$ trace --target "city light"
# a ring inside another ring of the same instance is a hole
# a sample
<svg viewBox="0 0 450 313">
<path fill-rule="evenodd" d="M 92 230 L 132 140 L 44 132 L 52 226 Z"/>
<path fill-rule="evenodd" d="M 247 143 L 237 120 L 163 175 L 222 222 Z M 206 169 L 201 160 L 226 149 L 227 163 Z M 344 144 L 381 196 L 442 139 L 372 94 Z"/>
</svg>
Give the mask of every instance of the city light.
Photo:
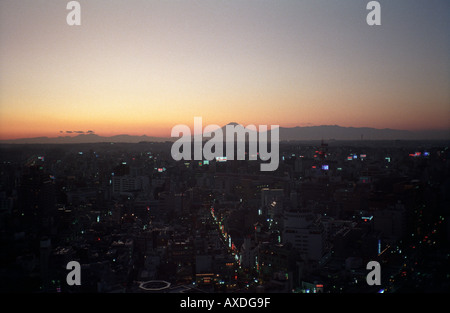
<svg viewBox="0 0 450 313">
<path fill-rule="evenodd" d="M 119 150 L 109 156 L 110 146 L 96 146 L 97 153 L 84 153 L 82 158 L 77 158 L 77 166 L 73 166 L 74 152 L 45 155 L 45 163 L 36 164 L 38 158 L 32 155 L 25 162 L 16 182 L 30 204 L 23 202 L 14 207 L 12 194 L 0 193 L 2 205 L 10 208 L 5 214 L 14 214 L 24 224 L 38 210 L 50 215 L 39 227 L 46 230 L 48 223 L 60 226 L 57 248 L 68 255 L 74 241 L 82 244 L 80 252 L 109 266 L 104 270 L 119 272 L 133 265 L 137 270 L 136 275 L 162 277 L 183 287 L 232 292 L 257 292 L 276 282 L 271 288 L 279 292 L 302 292 L 307 293 L 350 292 L 356 288 L 365 292 L 377 292 L 365 286 L 364 273 L 360 271 L 364 261 L 356 247 L 366 245 L 365 252 L 375 254 L 389 278 L 383 289 L 386 293 L 401 287 L 407 278 L 420 286 L 420 281 L 414 281 L 417 272 L 429 274 L 427 267 L 417 260 L 417 252 L 442 246 L 440 233 L 445 221 L 443 214 L 435 216 L 429 209 L 429 191 L 441 183 L 436 173 L 446 162 L 429 162 L 433 155 L 414 153 L 414 161 L 408 158 L 409 152 L 401 146 L 380 150 L 376 144 L 363 147 L 367 153 L 355 153 L 359 147 L 326 146 L 327 163 L 314 158 L 314 146 L 301 146 L 303 158 L 298 157 L 298 146 L 286 144 L 286 155 L 294 154 L 299 158 L 289 159 L 282 165 L 286 175 L 260 174 L 257 163 L 252 170 L 250 162 L 226 160 L 226 166 L 205 167 L 207 161 L 176 162 L 155 151 L 149 160 L 147 152 L 140 155 L 132 149 L 129 153 Z M 337 256 L 335 243 L 344 237 L 354 255 L 345 259 L 343 268 L 337 272 L 326 264 L 343 261 Z M 430 174 L 426 182 L 413 175 L 408 176 L 408 169 L 417 169 L 416 160 L 424 160 L 423 166 Z M 300 279 L 296 272 L 314 273 L 312 263 L 323 271 L 320 280 L 308 280 L 309 275 Z M 13 181 L 18 169 L 4 162 L 5 181 Z M 27 233 L 15 231 L 14 238 L 27 238 Z M 370 163 L 357 161 L 365 159 L 365 155 L 371 155 Z M 412 202 L 404 201 L 412 195 L 419 200 Z M 409 244 L 402 243 L 408 229 Z M 55 210 L 46 211 L 45 206 L 54 204 Z M 402 261 L 400 270 L 395 264 L 400 256 Z M 96 154 L 107 160 L 102 164 Z M 122 162 L 134 159 L 130 165 Z M 130 288 L 139 288 L 136 282 Z M 60 292 L 66 292 L 63 284 Z"/>
</svg>

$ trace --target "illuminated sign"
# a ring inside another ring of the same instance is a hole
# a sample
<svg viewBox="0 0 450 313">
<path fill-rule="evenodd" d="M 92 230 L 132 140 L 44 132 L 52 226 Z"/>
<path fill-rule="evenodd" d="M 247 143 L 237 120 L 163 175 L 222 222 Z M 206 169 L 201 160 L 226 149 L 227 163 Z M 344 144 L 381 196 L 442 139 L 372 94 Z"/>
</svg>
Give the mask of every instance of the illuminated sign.
<svg viewBox="0 0 450 313">
<path fill-rule="evenodd" d="M 227 157 L 222 156 L 220 157 L 216 157 L 216 161 L 219 162 L 226 162 L 227 161 Z"/>
<path fill-rule="evenodd" d="M 363 183 L 368 183 L 370 182 L 370 178 L 366 176 L 362 176 L 361 178 L 360 176 L 360 182 Z"/>
<path fill-rule="evenodd" d="M 365 222 L 369 221 L 373 219 L 373 216 L 362 216 L 361 219 L 365 221 L 363 222 Z"/>
</svg>

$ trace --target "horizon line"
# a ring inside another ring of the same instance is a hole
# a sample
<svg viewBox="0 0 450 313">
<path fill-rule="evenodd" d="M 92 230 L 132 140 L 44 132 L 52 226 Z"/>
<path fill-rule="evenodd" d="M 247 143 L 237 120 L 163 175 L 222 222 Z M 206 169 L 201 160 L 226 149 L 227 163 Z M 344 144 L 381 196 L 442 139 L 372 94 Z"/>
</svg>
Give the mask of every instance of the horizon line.
<svg viewBox="0 0 450 313">
<path fill-rule="evenodd" d="M 34 137 L 28 136 L 0 139 L 0 142 L 4 143 L 9 141 L 24 140 L 51 139 L 70 139 L 88 135 L 106 138 L 110 138 L 123 136 L 134 137 L 149 137 L 159 139 L 174 139 L 179 137 L 156 135 L 140 134 L 120 133 L 108 135 L 97 134 L 95 131 L 90 130 L 88 131 L 60 131 L 58 135 L 54 136 L 36 136 Z M 432 132 L 449 132 L 449 140 L 450 138 L 450 127 L 445 129 L 438 128 L 436 129 L 423 129 L 417 130 L 389 128 L 379 128 L 367 126 L 343 126 L 336 124 L 323 124 L 321 125 L 309 125 L 301 126 L 299 125 L 290 127 L 277 125 L 270 125 L 270 128 L 266 130 L 268 131 L 272 130 L 272 126 L 277 126 L 274 128 L 287 129 L 308 128 L 329 127 L 337 127 L 347 129 L 366 129 L 384 131 L 393 131 L 408 132 L 412 134 Z M 235 122 L 230 122 L 218 128 L 224 128 L 229 125 L 240 125 L 244 127 L 251 126 L 249 125 L 258 126 L 255 124 L 249 124 L 245 126 L 243 124 Z M 200 134 L 192 133 L 192 136 L 197 136 Z M 411 141 L 415 139 L 407 139 Z M 354 140 L 361 140 L 359 139 L 351 139 Z M 332 137 L 327 140 L 333 139 Z M 307 139 L 301 139 L 304 140 L 309 140 Z M 313 140 L 317 139 L 309 139 Z"/>
</svg>

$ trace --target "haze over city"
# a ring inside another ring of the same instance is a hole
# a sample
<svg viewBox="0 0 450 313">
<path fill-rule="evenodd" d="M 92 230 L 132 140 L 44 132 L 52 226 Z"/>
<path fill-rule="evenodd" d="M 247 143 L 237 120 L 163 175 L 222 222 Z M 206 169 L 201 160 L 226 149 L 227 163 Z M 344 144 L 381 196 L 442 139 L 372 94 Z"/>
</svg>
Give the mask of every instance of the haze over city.
<svg viewBox="0 0 450 313">
<path fill-rule="evenodd" d="M 252 124 L 279 125 L 283 127 L 329 125 L 417 130 L 445 130 L 450 128 L 449 59 L 448 15 L 450 4 L 446 1 L 381 1 L 381 26 L 367 26 L 366 1 L 81 1 L 81 26 L 68 26 L 66 2 L 42 1 L 1 1 L 0 6 L 0 140 L 44 136 L 55 137 L 68 130 L 91 132 L 104 136 L 123 134 L 169 137 L 172 126 L 180 123 L 192 126 L 194 116 L 202 116 L 206 124 L 224 125 L 234 120 L 244 125 Z"/>
</svg>

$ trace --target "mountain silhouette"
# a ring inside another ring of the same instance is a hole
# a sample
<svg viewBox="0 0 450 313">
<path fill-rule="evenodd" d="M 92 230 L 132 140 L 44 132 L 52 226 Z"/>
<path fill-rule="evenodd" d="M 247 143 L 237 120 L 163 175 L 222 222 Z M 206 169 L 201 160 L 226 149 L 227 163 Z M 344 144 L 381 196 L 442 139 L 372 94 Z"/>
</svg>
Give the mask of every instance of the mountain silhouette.
<svg viewBox="0 0 450 313">
<path fill-rule="evenodd" d="M 27 144 L 52 144 L 95 143 L 100 143 L 104 142 L 111 143 L 128 143 L 151 142 L 159 142 L 170 141 L 174 138 L 158 137 L 147 136 L 145 135 L 139 136 L 135 136 L 124 134 L 107 137 L 96 135 L 98 134 L 80 134 L 76 136 L 41 137 L 27 138 L 14 139 L 8 140 L 0 140 L 0 143 Z"/>
<path fill-rule="evenodd" d="M 323 125 L 319 126 L 294 127 L 290 128 L 280 127 L 280 140 L 288 141 L 303 140 L 358 140 L 443 140 L 450 139 L 450 131 L 448 130 L 411 131 L 407 130 L 389 129 L 390 128 L 382 129 L 363 127 L 343 127 L 336 125 Z"/>
<path fill-rule="evenodd" d="M 344 127 L 336 125 L 320 125 L 322 126 L 288 127 L 279 127 L 280 141 L 332 140 L 450 140 L 450 130 L 434 130 L 416 131 L 392 129 L 381 129 L 365 127 Z M 157 137 L 144 135 L 140 136 L 135 136 L 124 134 L 107 137 L 94 134 L 80 134 L 75 136 L 41 137 L 0 140 L 0 143 L 19 144 L 53 144 L 76 143 L 94 143 L 109 142 L 118 143 L 161 142 L 177 140 L 179 138 L 163 137 Z M 229 125 L 235 126 L 240 124 L 233 122 L 222 127 L 222 134 L 226 139 L 226 126 Z M 209 140 L 211 134 L 203 134 L 203 140 Z M 255 125 L 258 132 L 260 125 Z M 266 137 L 270 140 L 270 134 Z M 268 131 L 270 132 L 270 126 Z"/>
</svg>

